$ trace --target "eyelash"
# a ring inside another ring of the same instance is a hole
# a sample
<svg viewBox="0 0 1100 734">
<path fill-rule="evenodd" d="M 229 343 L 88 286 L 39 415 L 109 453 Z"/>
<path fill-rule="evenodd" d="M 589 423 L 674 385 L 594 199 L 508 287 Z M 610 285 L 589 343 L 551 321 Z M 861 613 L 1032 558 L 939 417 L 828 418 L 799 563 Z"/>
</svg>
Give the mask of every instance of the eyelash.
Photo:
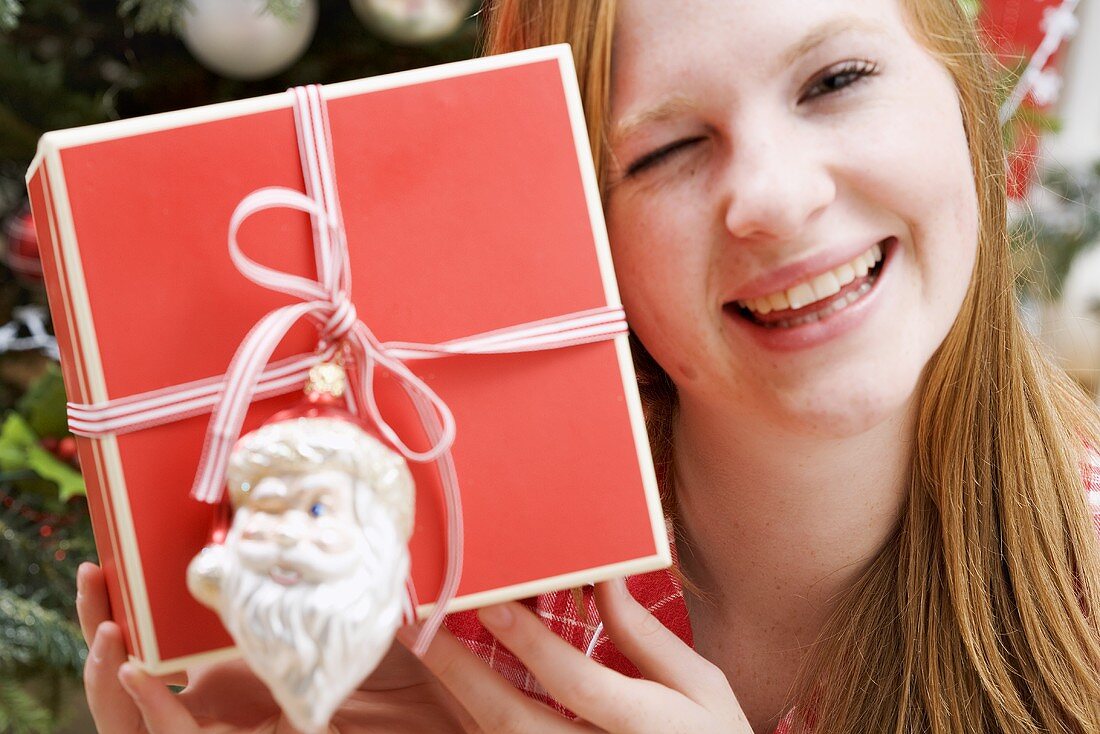
<svg viewBox="0 0 1100 734">
<path fill-rule="evenodd" d="M 879 69 L 878 64 L 866 60 L 859 59 L 842 62 L 828 69 L 812 83 L 807 91 L 799 98 L 799 102 L 810 100 L 825 94 L 835 93 L 841 91 L 866 77 L 872 76 L 878 73 Z M 851 80 L 846 83 L 820 93 L 810 94 L 828 80 L 842 79 L 846 77 Z"/>
<path fill-rule="evenodd" d="M 878 73 L 879 67 L 874 62 L 863 60 L 850 60 L 831 67 L 815 80 L 799 98 L 799 102 L 811 101 L 820 97 L 841 92 L 853 84 Z M 624 177 L 629 178 L 654 165 L 668 158 L 673 154 L 705 139 L 704 135 L 678 140 L 644 155 L 629 166 Z M 848 79 L 846 82 L 820 92 L 814 92 L 828 80 Z"/>
</svg>

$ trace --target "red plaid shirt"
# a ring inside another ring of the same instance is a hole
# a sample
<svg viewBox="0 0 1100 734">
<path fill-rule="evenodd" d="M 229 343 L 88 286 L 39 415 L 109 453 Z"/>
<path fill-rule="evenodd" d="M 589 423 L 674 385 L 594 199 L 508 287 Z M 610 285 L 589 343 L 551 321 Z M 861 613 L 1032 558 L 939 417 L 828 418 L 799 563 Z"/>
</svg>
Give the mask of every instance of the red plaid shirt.
<svg viewBox="0 0 1100 734">
<path fill-rule="evenodd" d="M 553 707 L 564 715 L 572 714 L 550 697 L 545 690 L 518 659 L 497 641 L 479 622 L 474 611 L 452 614 L 446 618 L 446 625 L 451 632 L 517 688 L 529 696 Z M 600 622 L 591 588 L 583 589 L 584 615 L 579 612 L 571 592 L 565 591 L 547 594 L 522 602 L 536 613 L 552 631 L 581 651 L 586 651 Z M 694 642 L 680 582 L 671 571 L 665 570 L 631 577 L 626 580 L 630 593 L 667 627 L 690 645 Z M 614 647 L 605 632 L 601 632 L 593 648 L 592 658 L 606 666 L 631 677 L 641 677 L 636 667 Z M 1092 454 L 1090 462 L 1086 465 L 1085 484 L 1098 532 L 1100 532 L 1100 454 Z M 793 718 L 793 709 L 779 724 L 773 734 L 787 734 Z"/>
</svg>

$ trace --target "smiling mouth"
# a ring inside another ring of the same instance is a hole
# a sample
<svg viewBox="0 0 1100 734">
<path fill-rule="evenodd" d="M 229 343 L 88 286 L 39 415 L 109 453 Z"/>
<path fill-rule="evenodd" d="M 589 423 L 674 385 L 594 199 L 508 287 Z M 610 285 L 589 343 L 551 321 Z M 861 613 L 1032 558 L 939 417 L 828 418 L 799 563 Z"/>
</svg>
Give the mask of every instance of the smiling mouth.
<svg viewBox="0 0 1100 734">
<path fill-rule="evenodd" d="M 888 237 L 854 259 L 830 271 L 811 278 L 783 291 L 747 301 L 735 301 L 723 305 L 726 312 L 766 329 L 791 329 L 827 320 L 865 298 L 872 290 L 897 241 L 895 237 Z"/>
<path fill-rule="evenodd" d="M 269 571 L 269 575 L 273 581 L 281 585 L 288 586 L 292 586 L 298 583 L 302 577 L 299 572 L 280 566 L 273 566 Z"/>
</svg>

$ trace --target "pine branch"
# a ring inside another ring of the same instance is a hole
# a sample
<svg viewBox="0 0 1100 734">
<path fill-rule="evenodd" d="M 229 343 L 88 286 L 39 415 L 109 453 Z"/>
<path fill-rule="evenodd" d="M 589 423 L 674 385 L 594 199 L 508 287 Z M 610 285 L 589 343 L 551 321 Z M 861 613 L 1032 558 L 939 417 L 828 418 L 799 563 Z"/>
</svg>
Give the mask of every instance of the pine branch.
<svg viewBox="0 0 1100 734">
<path fill-rule="evenodd" d="M 54 611 L 43 607 L 34 601 L 19 597 L 7 588 L 0 587 L 0 669 L 19 669 L 40 670 L 44 668 L 59 670 L 75 677 L 81 674 L 87 651 L 80 632 L 76 625 Z"/>
<path fill-rule="evenodd" d="M 178 32 L 181 17 L 189 8 L 189 0 L 119 0 L 119 17 L 133 16 L 135 30 L 142 32 L 158 31 L 163 33 Z M 265 11 L 289 22 L 295 20 L 301 11 L 303 0 L 267 0 Z"/>
<path fill-rule="evenodd" d="M 268 0 L 267 5 L 267 11 L 279 18 L 289 22 L 296 20 L 302 8 L 303 0 Z"/>
<path fill-rule="evenodd" d="M 134 16 L 134 28 L 139 32 L 159 31 L 164 33 L 177 31 L 180 15 L 187 6 L 187 0 L 119 0 L 118 13 L 120 17 Z"/>
<path fill-rule="evenodd" d="M 42 706 L 18 684 L 6 676 L 0 678 L 0 731 L 16 734 L 49 734 L 54 728 L 53 718 L 48 710 Z"/>
<path fill-rule="evenodd" d="M 0 0 L 0 32 L 13 30 L 18 24 L 19 18 L 22 12 L 22 0 Z"/>
<path fill-rule="evenodd" d="M 95 559 L 93 543 L 84 504 L 74 504 L 69 509 L 71 526 L 54 528 L 48 543 L 41 536 L 42 524 L 30 521 L 18 513 L 26 507 L 43 507 L 46 503 L 24 494 L 0 515 L 0 586 L 25 597 L 34 598 L 45 606 L 71 616 L 75 613 L 75 582 L 76 568 L 82 561 Z"/>
</svg>

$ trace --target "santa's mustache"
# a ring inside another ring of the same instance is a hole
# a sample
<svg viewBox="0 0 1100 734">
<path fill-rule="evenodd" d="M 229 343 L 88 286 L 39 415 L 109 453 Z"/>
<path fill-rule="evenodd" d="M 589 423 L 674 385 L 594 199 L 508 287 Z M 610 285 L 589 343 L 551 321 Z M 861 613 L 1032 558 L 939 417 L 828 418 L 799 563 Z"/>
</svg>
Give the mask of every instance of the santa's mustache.
<svg viewBox="0 0 1100 734">
<path fill-rule="evenodd" d="M 266 573 L 277 567 L 298 572 L 311 579 L 325 579 L 354 572 L 353 566 L 359 566 L 365 563 L 373 568 L 379 566 L 380 558 L 370 543 L 360 543 L 351 549 L 336 553 L 323 550 L 316 543 L 304 541 L 288 547 L 265 541 L 241 540 L 239 545 L 241 558 L 249 570 L 258 573 Z"/>
</svg>

